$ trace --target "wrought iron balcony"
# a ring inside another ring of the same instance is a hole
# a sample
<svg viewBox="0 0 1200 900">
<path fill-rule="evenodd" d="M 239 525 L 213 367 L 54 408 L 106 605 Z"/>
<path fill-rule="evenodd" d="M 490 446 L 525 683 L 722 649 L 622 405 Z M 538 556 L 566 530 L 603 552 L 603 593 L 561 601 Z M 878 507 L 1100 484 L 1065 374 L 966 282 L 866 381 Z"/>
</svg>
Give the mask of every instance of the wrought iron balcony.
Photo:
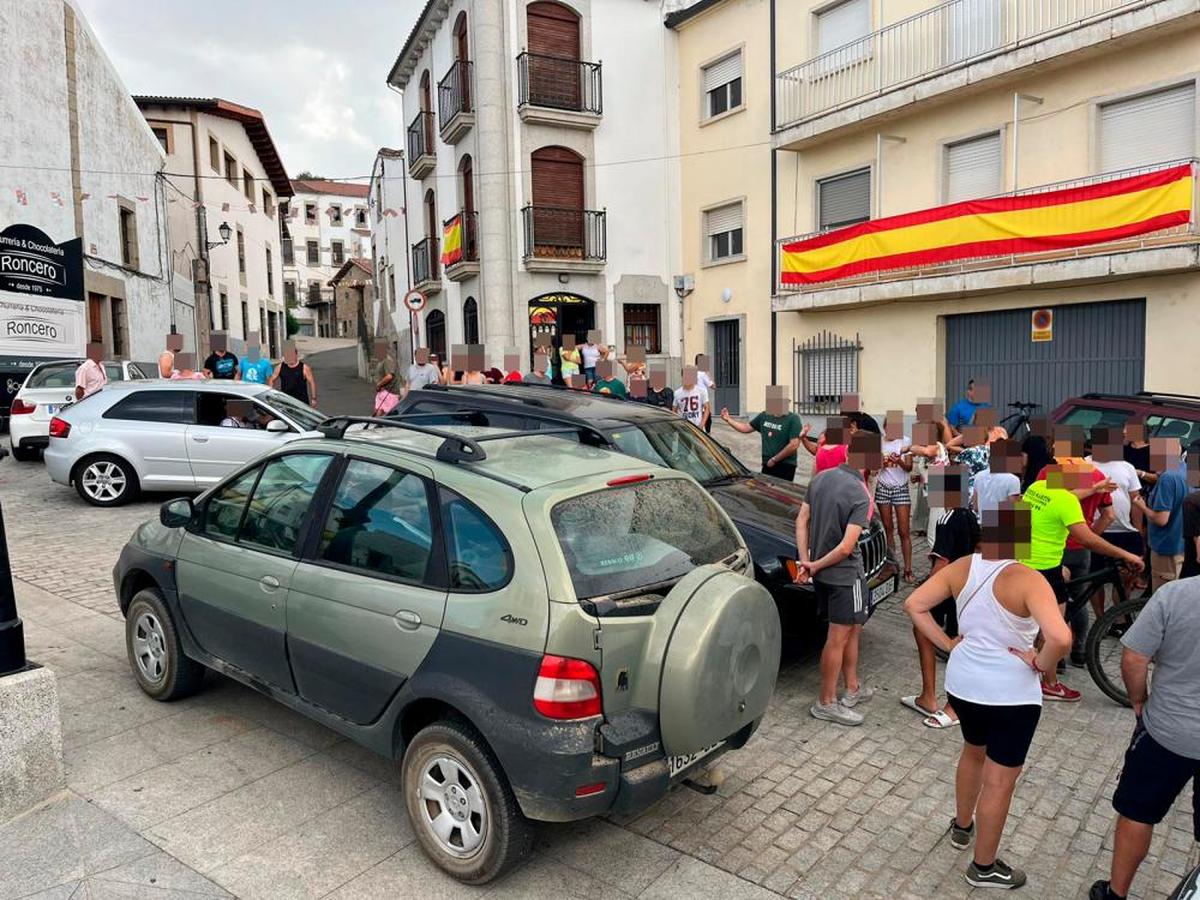
<svg viewBox="0 0 1200 900">
<path fill-rule="evenodd" d="M 950 0 L 778 73 L 776 80 L 776 130 L 782 130 L 815 117 L 971 63 L 1085 25 L 1097 19 L 1154 4 L 1161 0 Z"/>
<path fill-rule="evenodd" d="M 561 124 L 574 124 L 592 128 L 603 112 L 601 63 L 522 52 L 518 57 L 518 105 L 523 119 L 555 121 Z M 552 113 L 566 114 L 567 120 Z"/>
<path fill-rule="evenodd" d="M 333 303 L 335 300 L 335 292 L 333 288 L 323 288 L 315 286 L 308 286 L 303 293 L 303 305 L 307 307 L 314 307 Z"/>
<path fill-rule="evenodd" d="M 430 236 L 412 246 L 412 275 L 414 286 L 428 293 L 432 289 L 436 290 L 440 283 L 440 273 L 438 253 L 438 241 L 436 237 Z"/>
<path fill-rule="evenodd" d="M 522 211 L 524 223 L 524 257 L 527 268 L 591 268 L 602 267 L 606 258 L 606 211 L 537 206 L 526 206 Z M 548 264 L 539 267 L 538 261 Z"/>
<path fill-rule="evenodd" d="M 468 60 L 456 60 L 438 84 L 438 107 L 439 127 L 442 137 L 449 142 L 454 143 L 465 134 L 474 122 L 474 113 L 472 91 L 473 63 Z"/>
<path fill-rule="evenodd" d="M 460 281 L 479 273 L 479 258 L 477 214 L 474 210 L 461 210 L 455 216 L 443 223 L 443 235 L 446 228 L 457 219 L 460 223 L 460 244 L 457 251 L 451 251 L 444 240 L 442 261 L 446 277 L 453 281 Z"/>
<path fill-rule="evenodd" d="M 407 129 L 407 144 L 409 173 L 414 178 L 420 178 L 432 171 L 436 163 L 434 135 L 434 115 L 432 111 L 420 111 Z"/>
</svg>

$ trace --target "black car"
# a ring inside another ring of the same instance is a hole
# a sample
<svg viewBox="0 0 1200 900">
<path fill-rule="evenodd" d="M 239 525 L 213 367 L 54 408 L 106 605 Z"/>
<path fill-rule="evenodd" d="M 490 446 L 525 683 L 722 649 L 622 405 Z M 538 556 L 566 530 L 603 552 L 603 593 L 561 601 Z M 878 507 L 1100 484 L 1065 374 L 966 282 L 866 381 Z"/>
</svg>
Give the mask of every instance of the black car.
<svg viewBox="0 0 1200 900">
<path fill-rule="evenodd" d="M 568 426 L 590 425 L 619 450 L 652 463 L 687 472 L 705 486 L 738 527 L 753 557 L 756 579 L 768 588 L 778 603 L 785 627 L 811 621 L 813 615 L 819 615 L 811 585 L 795 585 L 788 571 L 787 562 L 796 559 L 795 520 L 807 487 L 749 471 L 726 447 L 669 410 L 642 403 L 555 387 L 523 384 L 477 386 L 431 386 L 410 393 L 390 414 L 404 416 L 419 425 L 450 424 L 473 416 L 477 424 L 526 431 Z M 898 568 L 888 560 L 886 538 L 877 518 L 859 542 L 874 604 L 898 589 Z M 577 430 L 563 435 L 577 439 Z"/>
</svg>

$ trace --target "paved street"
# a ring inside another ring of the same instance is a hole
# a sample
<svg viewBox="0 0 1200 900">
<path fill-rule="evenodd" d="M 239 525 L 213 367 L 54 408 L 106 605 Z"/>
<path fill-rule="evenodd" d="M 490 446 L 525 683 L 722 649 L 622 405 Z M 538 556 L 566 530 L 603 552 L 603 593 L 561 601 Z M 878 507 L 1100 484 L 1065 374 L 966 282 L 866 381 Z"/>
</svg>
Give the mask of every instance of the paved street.
<svg viewBox="0 0 1200 900">
<path fill-rule="evenodd" d="M 58 674 L 69 790 L 48 804 L 0 827 L 0 899 L 27 897 L 460 897 L 749 898 L 962 897 L 970 892 L 960 876 L 968 856 L 949 847 L 946 835 L 960 734 L 928 730 L 897 699 L 919 686 L 911 630 L 898 598 L 890 600 L 865 630 L 863 649 L 865 680 L 881 691 L 865 708 L 867 725 L 852 730 L 814 721 L 807 712 L 817 687 L 814 659 L 795 647 L 788 655 L 769 715 L 751 744 L 722 758 L 720 790 L 709 797 L 681 787 L 635 821 L 542 826 L 530 863 L 484 890 L 461 887 L 426 862 L 407 823 L 393 765 L 226 678 L 211 675 L 198 696 L 164 705 L 142 696 L 129 673 L 110 571 L 120 548 L 138 523 L 156 514 L 157 496 L 112 511 L 87 507 L 71 489 L 51 484 L 40 464 L 0 460 L 0 490 L 30 655 Z M 1014 804 L 1001 854 L 1029 872 L 1029 898 L 1080 898 L 1093 879 L 1106 875 L 1112 836 L 1111 797 L 1132 716 L 1102 697 L 1078 669 L 1067 676 L 1085 695 L 1079 705 L 1047 704 Z M 1181 803 L 1160 829 L 1132 896 L 1164 897 L 1187 869 L 1192 848 L 1190 812 Z M 324 409 L 359 412 L 371 394 L 351 373 L 353 349 L 312 355 Z M 754 465 L 757 444 L 717 423 L 717 435 Z"/>
</svg>

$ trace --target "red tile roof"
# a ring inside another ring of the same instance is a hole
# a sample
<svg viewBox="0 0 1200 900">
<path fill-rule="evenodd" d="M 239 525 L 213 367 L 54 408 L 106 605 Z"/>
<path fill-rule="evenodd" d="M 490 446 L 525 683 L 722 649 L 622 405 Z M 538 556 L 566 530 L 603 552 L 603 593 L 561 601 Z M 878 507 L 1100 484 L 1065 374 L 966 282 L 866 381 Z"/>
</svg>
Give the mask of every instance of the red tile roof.
<svg viewBox="0 0 1200 900">
<path fill-rule="evenodd" d="M 369 276 L 373 276 L 373 260 L 359 257 L 351 257 L 345 261 L 338 271 L 328 283 L 335 286 L 348 276 L 352 266 L 356 266 Z"/>
<path fill-rule="evenodd" d="M 369 197 L 369 185 L 323 179 L 293 179 L 291 185 L 297 193 L 326 194 L 365 198 Z"/>
</svg>

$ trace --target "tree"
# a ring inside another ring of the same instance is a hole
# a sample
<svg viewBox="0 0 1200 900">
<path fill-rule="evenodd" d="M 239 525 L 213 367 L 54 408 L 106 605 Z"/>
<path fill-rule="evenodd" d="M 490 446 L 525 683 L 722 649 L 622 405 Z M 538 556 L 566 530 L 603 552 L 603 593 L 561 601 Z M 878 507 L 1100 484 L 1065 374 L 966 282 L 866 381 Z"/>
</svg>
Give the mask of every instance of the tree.
<svg viewBox="0 0 1200 900">
<path fill-rule="evenodd" d="M 297 180 L 325 180 L 322 175 L 317 175 L 308 170 L 304 170 L 292 177 Z"/>
<path fill-rule="evenodd" d="M 299 330 L 300 326 L 299 322 L 295 317 L 290 308 L 286 312 L 285 322 L 286 332 L 286 337 L 290 340 Z"/>
</svg>

